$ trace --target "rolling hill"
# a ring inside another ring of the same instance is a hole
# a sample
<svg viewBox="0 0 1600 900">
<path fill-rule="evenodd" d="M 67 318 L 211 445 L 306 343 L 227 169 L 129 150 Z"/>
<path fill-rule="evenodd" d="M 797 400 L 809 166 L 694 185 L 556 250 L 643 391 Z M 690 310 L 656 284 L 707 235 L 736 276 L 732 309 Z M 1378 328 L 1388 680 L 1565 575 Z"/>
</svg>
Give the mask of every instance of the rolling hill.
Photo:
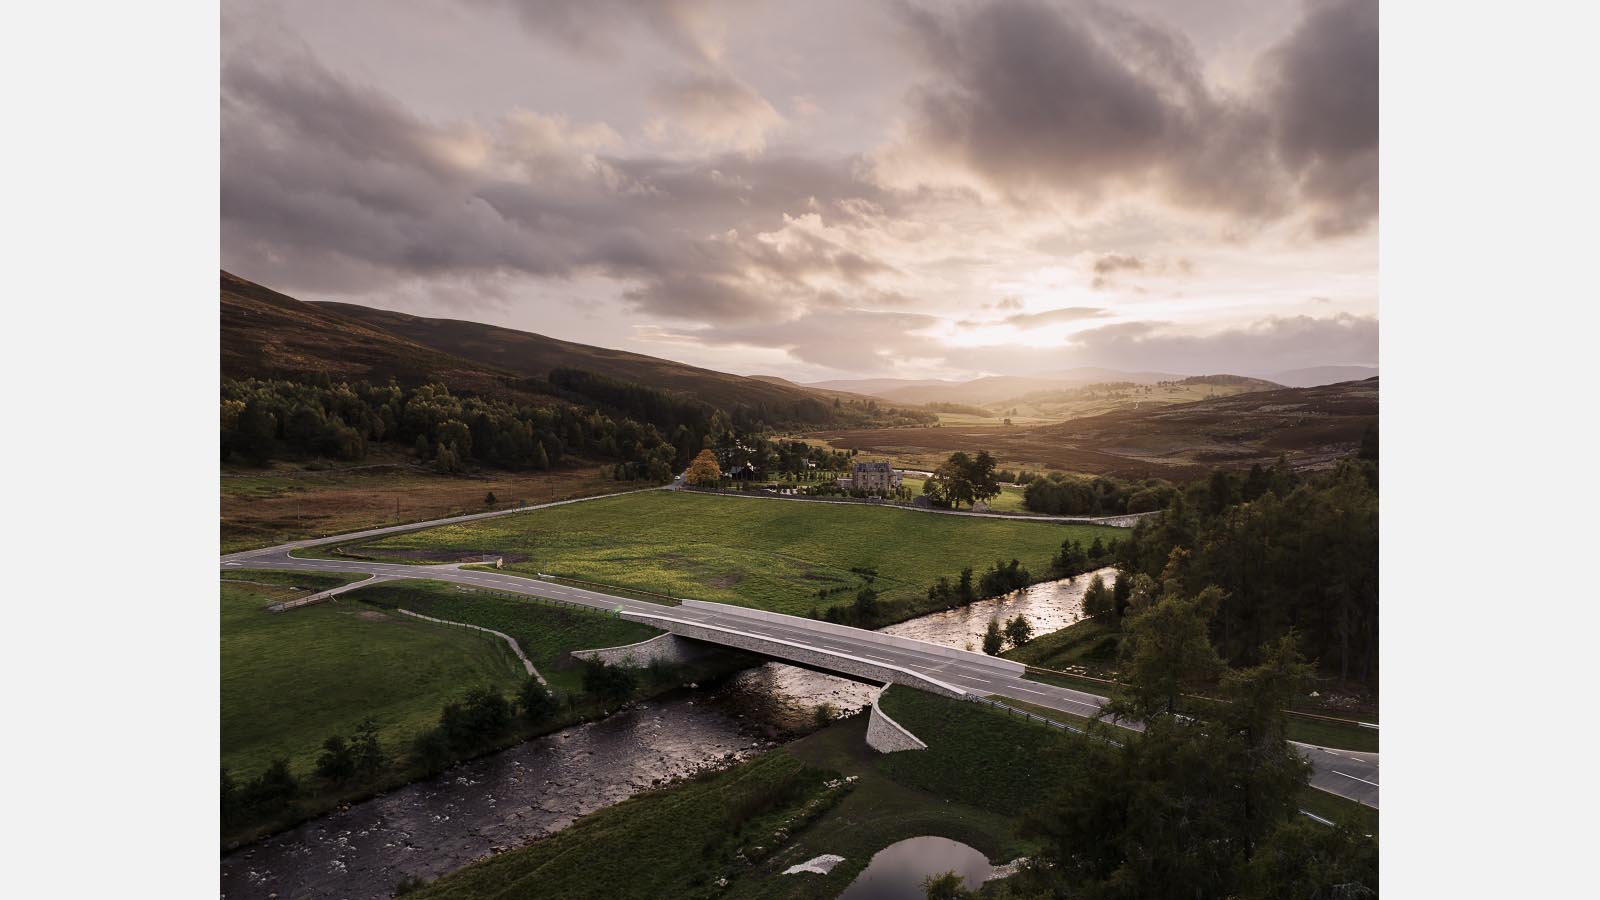
<svg viewBox="0 0 1600 900">
<path fill-rule="evenodd" d="M 1297 466 L 1322 466 L 1357 449 L 1364 429 L 1378 421 L 1379 380 L 1373 379 L 1307 388 L 1279 388 L 1187 403 L 1129 409 L 1033 427 L 1000 428 L 987 426 L 826 431 L 814 435 L 834 447 L 890 456 L 901 464 L 928 469 L 953 451 L 991 450 L 1004 465 L 1131 477 L 1190 478 L 1218 465 L 1239 466 L 1270 462 L 1285 452 Z"/>
<path fill-rule="evenodd" d="M 432 349 L 485 367 L 540 379 L 556 368 L 575 368 L 688 395 L 725 409 L 741 405 L 785 408 L 821 400 L 831 403 L 835 395 L 866 402 L 868 397 L 838 392 L 815 392 L 790 382 L 734 375 L 649 356 L 566 341 L 534 333 L 461 320 L 427 318 L 351 304 L 320 301 L 311 305 Z"/>
<path fill-rule="evenodd" d="M 455 389 L 498 396 L 518 392 L 514 386 L 518 379 L 510 373 L 457 358 L 317 305 L 309 304 L 225 272 L 221 273 L 221 372 L 226 378 L 301 378 L 323 373 L 335 378 L 364 379 L 377 383 L 393 380 L 409 386 L 440 380 Z"/>
<path fill-rule="evenodd" d="M 931 412 L 895 410 L 879 399 L 844 392 L 816 391 L 788 382 L 733 375 L 648 356 L 565 341 L 537 334 L 466 321 L 423 318 L 351 304 L 301 301 L 223 271 L 221 275 L 222 376 L 229 378 L 282 378 L 295 380 L 321 376 L 381 383 L 393 380 L 405 387 L 441 381 L 453 391 L 549 405 L 557 397 L 588 405 L 591 401 L 548 383 L 549 372 L 558 368 L 576 369 L 685 398 L 727 411 L 736 421 L 816 427 L 933 421 Z M 593 402 L 604 407 L 609 401 L 596 395 Z"/>
</svg>

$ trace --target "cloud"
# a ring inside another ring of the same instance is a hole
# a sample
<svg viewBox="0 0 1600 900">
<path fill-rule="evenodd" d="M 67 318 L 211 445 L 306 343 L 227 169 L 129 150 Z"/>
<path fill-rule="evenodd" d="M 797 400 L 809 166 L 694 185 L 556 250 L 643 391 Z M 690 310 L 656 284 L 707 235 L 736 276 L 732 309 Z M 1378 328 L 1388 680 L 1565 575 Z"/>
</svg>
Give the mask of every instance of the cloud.
<svg viewBox="0 0 1600 900">
<path fill-rule="evenodd" d="M 1379 188 L 1378 150 L 1379 58 L 1378 0 L 1324 0 L 1312 4 L 1308 15 L 1290 37 L 1271 53 L 1268 61 L 1277 145 L 1280 157 L 1299 180 L 1300 196 L 1317 207 L 1314 225 L 1320 234 L 1344 234 L 1362 228 L 1377 215 Z"/>
<path fill-rule="evenodd" d="M 976 188 L 1019 204 L 1036 204 L 1042 196 L 1094 208 L 1114 198 L 1140 197 L 1252 227 L 1311 209 L 1317 234 L 1358 229 L 1370 221 L 1376 201 L 1375 161 L 1365 151 L 1376 146 L 1376 0 L 1331 0 L 1313 5 L 1293 36 L 1268 56 L 1269 84 L 1237 97 L 1209 85 L 1201 59 L 1184 35 L 1096 2 L 1050 5 L 1032 0 L 1002 0 L 946 12 L 906 5 L 899 7 L 908 42 L 925 60 L 927 74 L 910 95 L 902 139 L 876 156 L 878 177 L 897 187 L 950 186 Z"/>
<path fill-rule="evenodd" d="M 491 120 L 429 121 L 413 113 L 388 94 L 348 81 L 303 50 L 274 56 L 233 53 L 223 71 L 222 211 L 225 267 L 289 290 L 366 294 L 424 279 L 489 284 L 515 274 L 562 280 L 594 273 L 622 281 L 621 298 L 652 314 L 709 321 L 736 321 L 781 310 L 851 284 L 867 289 L 874 277 L 894 269 L 871 255 L 868 238 L 824 224 L 823 217 L 845 229 L 880 220 L 896 202 L 855 175 L 853 161 L 711 155 L 687 159 L 609 156 L 622 140 L 610 126 L 514 109 Z"/>
<path fill-rule="evenodd" d="M 1112 254 L 1107 254 L 1095 260 L 1092 267 L 1093 271 L 1098 275 L 1104 275 L 1122 271 L 1138 271 L 1146 268 L 1143 260 L 1135 256 Z"/>
<path fill-rule="evenodd" d="M 826 309 L 811 311 L 789 320 L 742 324 L 712 329 L 671 329 L 658 332 L 659 337 L 705 345 L 781 349 L 799 361 L 840 371 L 876 374 L 895 372 L 906 364 L 939 359 L 946 351 L 936 338 L 920 333 L 941 323 L 937 317 L 915 313 L 853 309 Z"/>
<path fill-rule="evenodd" d="M 1081 307 L 1071 307 L 1054 309 L 1035 313 L 1020 313 L 1011 315 L 1002 320 L 1006 324 L 1025 329 L 1035 328 L 1047 325 L 1079 321 L 1108 315 L 1107 311 L 1101 308 Z"/>
<path fill-rule="evenodd" d="M 783 124 L 784 118 L 761 95 L 740 80 L 722 70 L 706 70 L 671 79 L 656 88 L 656 101 L 665 112 L 651 119 L 645 126 L 647 134 L 654 140 L 702 153 L 731 150 L 750 154 L 764 149 L 768 131 Z"/>
<path fill-rule="evenodd" d="M 697 62 L 713 61 L 721 55 L 725 16 L 735 5 L 729 0 L 651 0 L 641 3 L 630 0 L 478 0 L 481 4 L 508 7 L 531 36 L 557 43 L 577 53 L 616 60 L 625 53 L 623 35 L 641 27 L 673 49 Z"/>
<path fill-rule="evenodd" d="M 1132 369 L 1151 369 L 1191 373 L 1265 375 L 1292 368 L 1333 363 L 1374 364 L 1378 361 L 1378 325 L 1376 317 L 1343 314 L 1322 318 L 1306 316 L 1269 317 L 1247 325 L 1206 333 L 1191 333 L 1164 321 L 1120 323 L 1073 334 L 1065 351 L 1076 365 L 1102 365 Z"/>
</svg>

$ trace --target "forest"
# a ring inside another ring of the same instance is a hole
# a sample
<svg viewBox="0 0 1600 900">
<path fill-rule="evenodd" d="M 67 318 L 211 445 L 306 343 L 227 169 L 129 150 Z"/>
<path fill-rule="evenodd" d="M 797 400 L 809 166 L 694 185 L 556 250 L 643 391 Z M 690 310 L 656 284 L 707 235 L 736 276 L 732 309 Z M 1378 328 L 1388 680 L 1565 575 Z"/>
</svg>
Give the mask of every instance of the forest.
<svg viewBox="0 0 1600 900">
<path fill-rule="evenodd" d="M 1209 625 L 1213 642 L 1224 660 L 1235 666 L 1260 664 L 1260 649 L 1293 631 L 1303 651 L 1327 672 L 1345 680 L 1375 686 L 1378 676 L 1378 469 L 1374 440 L 1371 451 L 1341 461 L 1330 472 L 1296 473 L 1285 462 L 1270 468 L 1254 467 L 1246 474 L 1221 469 L 1175 493 L 1163 515 L 1142 522 L 1116 548 L 1116 565 L 1157 595 L 1170 591 L 1193 597 L 1212 587 L 1221 590 Z"/>
<path fill-rule="evenodd" d="M 247 379 L 222 381 L 220 418 L 222 458 L 261 465 L 273 459 L 319 456 L 348 461 L 363 460 L 372 444 L 386 444 L 411 450 L 445 474 L 460 471 L 475 463 L 513 470 L 550 468 L 572 455 L 612 463 L 617 479 L 669 480 L 681 456 L 683 464 L 699 449 L 703 435 L 681 426 L 674 432 L 681 446 L 669 442 L 653 424 L 556 401 L 540 406 L 452 394 L 446 386 L 432 383 L 406 390 L 394 384 L 333 383 L 324 378 L 305 381 Z"/>
</svg>

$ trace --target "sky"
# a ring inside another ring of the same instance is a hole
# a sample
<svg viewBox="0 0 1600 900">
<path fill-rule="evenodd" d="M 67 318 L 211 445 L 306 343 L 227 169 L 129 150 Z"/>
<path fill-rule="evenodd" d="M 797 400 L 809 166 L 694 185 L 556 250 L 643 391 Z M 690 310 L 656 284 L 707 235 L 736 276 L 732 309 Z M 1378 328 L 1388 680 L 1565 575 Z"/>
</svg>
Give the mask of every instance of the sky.
<svg viewBox="0 0 1600 900">
<path fill-rule="evenodd" d="M 224 269 L 304 300 L 337 300 L 429 316 L 479 321 L 746 374 L 773 374 L 801 381 L 865 377 L 946 378 L 1048 374 L 1086 365 L 1147 372 L 1263 374 L 1310 366 L 1378 363 L 1378 8 L 1376 0 L 1193 0 L 911 2 L 732 0 L 227 0 L 222 11 L 221 255 Z"/>
</svg>

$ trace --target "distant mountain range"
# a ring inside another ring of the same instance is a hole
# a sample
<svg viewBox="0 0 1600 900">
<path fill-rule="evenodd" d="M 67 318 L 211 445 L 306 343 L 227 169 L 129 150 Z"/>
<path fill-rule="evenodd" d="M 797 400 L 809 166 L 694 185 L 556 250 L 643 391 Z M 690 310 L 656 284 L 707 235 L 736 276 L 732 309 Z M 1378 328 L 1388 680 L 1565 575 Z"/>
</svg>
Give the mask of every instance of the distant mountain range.
<svg viewBox="0 0 1600 900">
<path fill-rule="evenodd" d="M 1202 475 L 1214 466 L 1246 467 L 1254 463 L 1268 465 L 1284 453 L 1298 466 L 1325 467 L 1357 450 L 1364 432 L 1378 423 L 1379 380 L 1375 378 L 1313 387 L 1260 390 L 1171 405 L 1153 403 L 1028 427 L 997 428 L 989 425 L 947 425 L 935 428 L 883 428 L 828 431 L 823 434 L 833 446 L 891 458 L 903 465 L 931 468 L 953 451 L 991 450 L 1005 465 L 1141 478 L 1188 478 Z"/>
<path fill-rule="evenodd" d="M 902 404 L 956 403 L 982 406 L 1001 403 L 1035 394 L 1099 384 L 1127 383 L 1149 385 L 1198 377 L 1166 372 L 1139 371 L 1131 372 L 1099 367 L 1080 367 L 1034 376 L 988 376 L 967 380 L 903 379 L 887 378 L 831 380 L 798 384 L 800 387 L 831 391 L 844 391 L 867 395 Z M 1306 387 L 1365 379 L 1379 374 L 1377 368 L 1358 366 L 1323 366 L 1288 371 L 1266 379 L 1255 379 L 1242 376 L 1197 376 L 1231 380 L 1235 387 L 1244 385 L 1256 390 L 1268 390 L 1280 387 Z"/>
</svg>

